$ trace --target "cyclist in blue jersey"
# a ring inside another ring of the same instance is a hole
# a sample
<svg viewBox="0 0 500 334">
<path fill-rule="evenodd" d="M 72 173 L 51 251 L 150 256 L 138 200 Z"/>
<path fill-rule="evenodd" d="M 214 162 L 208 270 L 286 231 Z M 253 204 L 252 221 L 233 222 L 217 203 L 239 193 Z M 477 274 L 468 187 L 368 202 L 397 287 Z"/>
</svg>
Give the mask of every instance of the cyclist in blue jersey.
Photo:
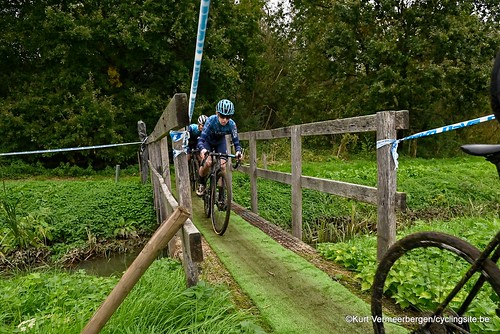
<svg viewBox="0 0 500 334">
<path fill-rule="evenodd" d="M 189 134 L 188 145 L 187 149 L 188 159 L 190 158 L 190 154 L 192 150 L 197 149 L 197 145 L 199 136 L 200 136 L 206 121 L 209 118 L 205 115 L 202 115 L 198 117 L 197 124 L 190 124 L 187 129 L 187 130 Z"/>
<path fill-rule="evenodd" d="M 227 153 L 225 135 L 230 134 L 235 148 L 237 159 L 242 159 L 242 149 L 240 145 L 236 124 L 231 118 L 234 114 L 234 104 L 230 101 L 226 99 L 218 101 L 216 108 L 216 114 L 209 117 L 206 122 L 202 132 L 198 140 L 198 147 L 201 159 L 204 160 L 207 152 L 214 151 L 218 153 Z M 207 159 L 204 165 L 200 167 L 199 173 L 200 177 L 200 185 L 196 192 L 198 196 L 202 196 L 205 190 L 206 178 L 210 170 L 211 164 L 211 160 Z M 221 166 L 224 171 L 226 163 L 224 159 L 223 159 Z"/>
</svg>

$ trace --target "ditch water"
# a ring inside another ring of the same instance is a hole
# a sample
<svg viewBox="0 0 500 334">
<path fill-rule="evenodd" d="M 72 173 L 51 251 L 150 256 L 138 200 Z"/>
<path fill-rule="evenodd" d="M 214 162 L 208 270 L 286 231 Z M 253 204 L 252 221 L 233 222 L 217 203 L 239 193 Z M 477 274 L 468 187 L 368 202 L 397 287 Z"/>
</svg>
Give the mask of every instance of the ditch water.
<svg viewBox="0 0 500 334">
<path fill-rule="evenodd" d="M 139 249 L 131 252 L 111 254 L 110 256 L 106 257 L 97 257 L 78 263 L 71 269 L 76 271 L 81 269 L 85 270 L 87 274 L 91 275 L 100 276 L 116 276 L 120 277 L 127 269 L 130 266 L 142 249 Z"/>
</svg>

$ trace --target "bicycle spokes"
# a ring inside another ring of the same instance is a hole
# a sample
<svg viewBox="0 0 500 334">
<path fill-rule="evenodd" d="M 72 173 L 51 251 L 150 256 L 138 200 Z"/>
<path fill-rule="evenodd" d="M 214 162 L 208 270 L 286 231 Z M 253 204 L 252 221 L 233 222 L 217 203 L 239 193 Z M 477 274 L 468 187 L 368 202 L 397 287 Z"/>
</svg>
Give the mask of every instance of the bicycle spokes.
<svg viewBox="0 0 500 334">
<path fill-rule="evenodd" d="M 227 181 L 226 175 L 223 173 L 219 173 L 216 178 L 215 182 L 211 188 L 211 215 L 213 228 L 216 233 L 220 235 L 224 234 L 227 228 L 229 222 L 231 201 L 231 190 L 230 186 Z"/>
</svg>

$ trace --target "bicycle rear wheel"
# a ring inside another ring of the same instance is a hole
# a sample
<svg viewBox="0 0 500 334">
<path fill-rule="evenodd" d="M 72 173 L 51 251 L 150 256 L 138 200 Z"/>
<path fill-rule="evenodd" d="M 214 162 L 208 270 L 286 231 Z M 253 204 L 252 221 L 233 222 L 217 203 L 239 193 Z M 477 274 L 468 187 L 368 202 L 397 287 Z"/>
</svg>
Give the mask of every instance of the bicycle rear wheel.
<svg viewBox="0 0 500 334">
<path fill-rule="evenodd" d="M 218 172 L 216 176 L 214 186 L 211 187 L 211 215 L 212 225 L 215 232 L 220 235 L 224 234 L 227 228 L 229 222 L 231 207 L 231 203 L 232 195 L 231 186 L 228 182 L 226 174 L 222 172 Z"/>
<path fill-rule="evenodd" d="M 479 272 L 475 273 L 458 293 L 437 317 L 433 317 L 434 313 L 438 307 L 448 296 L 481 253 L 478 249 L 465 241 L 447 234 L 432 232 L 420 232 L 408 236 L 398 241 L 392 246 L 379 264 L 375 275 L 372 293 L 371 305 L 373 326 L 376 333 L 385 333 L 384 323 L 397 319 L 416 333 L 481 333 L 479 319 L 476 324 L 471 320 L 474 313 L 457 314 L 457 310 L 466 299 L 468 292 L 483 273 L 490 284 L 484 286 L 469 309 L 489 307 L 490 310 L 495 310 L 500 290 L 500 271 L 494 262 L 488 259 L 482 265 Z M 403 318 L 396 318 L 388 316 L 384 313 L 387 307 L 394 307 L 394 301 L 400 306 L 394 312 L 402 312 L 407 315 Z M 393 297 L 393 302 L 383 296 Z M 481 316 L 488 316 L 482 312 Z M 481 305 L 476 303 L 480 300 Z"/>
</svg>

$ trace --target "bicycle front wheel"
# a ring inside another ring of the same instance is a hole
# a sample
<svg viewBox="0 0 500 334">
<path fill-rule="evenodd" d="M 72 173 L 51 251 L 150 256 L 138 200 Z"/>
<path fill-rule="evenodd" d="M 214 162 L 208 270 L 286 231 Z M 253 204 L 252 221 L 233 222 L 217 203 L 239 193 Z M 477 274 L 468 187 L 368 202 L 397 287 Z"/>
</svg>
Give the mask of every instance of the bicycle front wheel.
<svg viewBox="0 0 500 334">
<path fill-rule="evenodd" d="M 385 324 L 396 318 L 403 325 L 410 328 L 413 333 L 482 333 L 480 315 L 485 318 L 495 317 L 496 304 L 500 290 L 500 271 L 493 261 L 486 259 L 478 270 L 448 303 L 444 302 L 456 286 L 466 274 L 472 263 L 482 254 L 479 250 L 465 241 L 447 234 L 432 232 L 420 232 L 408 236 L 395 243 L 388 251 L 378 266 L 374 280 L 371 303 L 373 327 L 376 333 L 385 333 Z M 462 306 L 474 284 L 483 273 L 490 284 L 483 287 L 468 309 L 464 311 Z M 385 314 L 386 309 L 391 309 L 392 313 L 405 314 L 404 317 Z M 485 309 L 493 311 L 491 316 L 484 313 Z M 436 311 L 440 306 L 444 309 L 436 315 Z"/>
<path fill-rule="evenodd" d="M 226 173 L 221 172 L 216 175 L 215 182 L 211 188 L 211 215 L 212 225 L 215 232 L 220 235 L 224 234 L 228 226 L 230 216 L 232 195 L 231 186 L 228 181 Z"/>
</svg>

